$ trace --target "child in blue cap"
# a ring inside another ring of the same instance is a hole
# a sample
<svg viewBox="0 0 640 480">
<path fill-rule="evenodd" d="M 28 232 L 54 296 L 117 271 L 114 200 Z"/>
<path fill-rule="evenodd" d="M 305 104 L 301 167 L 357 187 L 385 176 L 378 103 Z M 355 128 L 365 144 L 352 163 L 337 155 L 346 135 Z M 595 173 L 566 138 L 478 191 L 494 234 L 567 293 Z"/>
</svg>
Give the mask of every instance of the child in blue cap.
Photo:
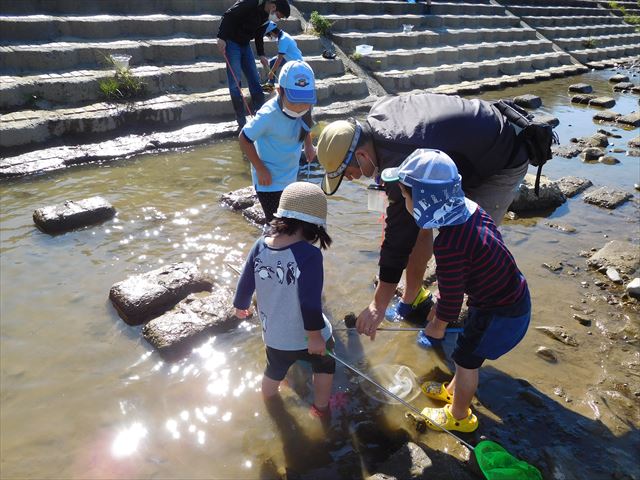
<svg viewBox="0 0 640 480">
<path fill-rule="evenodd" d="M 281 194 L 285 187 L 297 180 L 301 150 L 303 146 L 307 161 L 312 162 L 316 155 L 310 134 L 313 123 L 311 117 L 311 109 L 317 102 L 314 72 L 306 62 L 292 61 L 284 65 L 279 76 L 278 94 L 263 105 L 253 118 L 248 121 L 239 134 L 240 147 L 252 165 L 252 179 L 268 225 L 271 221 L 278 207 Z"/>
<path fill-rule="evenodd" d="M 265 30 L 265 36 L 273 40 L 277 41 L 278 49 L 278 55 L 273 57 L 269 61 L 270 70 L 268 74 L 268 83 L 273 85 L 279 68 L 288 62 L 293 60 L 304 61 L 302 54 L 294 38 L 286 32 L 279 28 L 275 23 L 270 21 Z"/>
<path fill-rule="evenodd" d="M 398 182 L 407 208 L 420 228 L 439 229 L 433 243 L 439 294 L 435 308 L 431 310 L 424 333 L 432 338 L 441 339 L 449 322 L 457 320 L 462 306 L 464 294 L 468 295 L 469 314 L 452 355 L 455 366 L 455 375 L 449 383 L 426 382 L 421 388 L 428 397 L 446 402 L 444 408 L 426 408 L 421 412 L 427 419 L 449 430 L 472 432 L 478 427 L 478 420 L 469 408 L 478 385 L 478 369 L 486 359 L 495 360 L 515 347 L 525 335 L 530 321 L 531 305 L 527 283 L 491 217 L 474 202 L 465 197 L 461 187 L 461 177 L 453 160 L 440 150 L 420 149 L 415 151 L 398 167 L 383 170 L 381 177 L 384 182 Z M 430 423 L 431 428 L 439 430 Z"/>
</svg>

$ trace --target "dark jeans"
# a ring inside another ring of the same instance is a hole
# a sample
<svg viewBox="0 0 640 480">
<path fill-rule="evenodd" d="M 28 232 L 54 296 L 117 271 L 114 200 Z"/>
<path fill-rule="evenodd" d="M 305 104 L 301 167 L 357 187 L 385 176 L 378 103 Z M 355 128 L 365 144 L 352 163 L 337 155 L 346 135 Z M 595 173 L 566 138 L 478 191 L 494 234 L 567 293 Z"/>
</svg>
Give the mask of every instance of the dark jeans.
<svg viewBox="0 0 640 480">
<path fill-rule="evenodd" d="M 241 104 L 242 93 L 240 89 L 242 86 L 242 72 L 247 81 L 255 112 L 261 107 L 265 100 L 264 94 L 262 90 L 253 52 L 250 45 L 243 46 L 231 41 L 226 41 L 226 54 L 228 62 L 227 67 L 227 77 L 229 89 L 240 127 L 244 125 L 244 117 L 247 113 L 246 108 L 242 103 L 242 110 L 239 108 Z"/>
<path fill-rule="evenodd" d="M 277 211 L 282 191 L 266 192 L 262 192 L 258 191 L 257 195 L 262 208 L 265 214 L 266 223 L 269 224 L 274 217 L 274 215 Z"/>
</svg>

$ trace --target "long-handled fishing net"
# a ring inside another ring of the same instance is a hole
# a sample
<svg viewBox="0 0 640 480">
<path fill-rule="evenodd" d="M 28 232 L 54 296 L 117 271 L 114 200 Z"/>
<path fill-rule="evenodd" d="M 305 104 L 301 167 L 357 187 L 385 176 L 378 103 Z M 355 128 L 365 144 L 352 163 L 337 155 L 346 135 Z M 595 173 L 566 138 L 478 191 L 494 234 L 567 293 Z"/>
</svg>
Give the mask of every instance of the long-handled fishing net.
<svg viewBox="0 0 640 480">
<path fill-rule="evenodd" d="M 433 425 L 454 438 L 472 451 L 481 470 L 487 480 L 543 480 L 541 473 L 537 468 L 515 457 L 497 443 L 489 440 L 482 440 L 474 447 L 441 425 L 436 423 L 429 419 L 425 418 L 419 410 L 381 385 L 359 370 L 338 357 L 328 349 L 325 353 L 335 360 L 374 385 L 382 391 L 415 413 L 414 419 L 418 422 L 416 426 L 419 432 L 426 431 L 427 422 Z"/>
</svg>

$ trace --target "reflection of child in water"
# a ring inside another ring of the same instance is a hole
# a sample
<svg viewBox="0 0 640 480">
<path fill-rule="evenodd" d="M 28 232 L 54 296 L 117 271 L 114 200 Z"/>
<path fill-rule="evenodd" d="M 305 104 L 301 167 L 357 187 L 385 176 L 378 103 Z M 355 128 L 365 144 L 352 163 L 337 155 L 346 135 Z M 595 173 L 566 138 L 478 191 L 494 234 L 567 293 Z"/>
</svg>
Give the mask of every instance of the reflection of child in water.
<svg viewBox="0 0 640 480">
<path fill-rule="evenodd" d="M 317 185 L 303 182 L 294 182 L 284 189 L 278 208 L 267 235 L 257 240 L 250 252 L 241 275 L 234 300 L 234 307 L 239 318 L 247 318 L 252 295 L 256 292 L 258 310 L 266 346 L 267 363 L 262 383 L 262 392 L 265 399 L 276 395 L 289 368 L 298 360 L 310 362 L 313 370 L 314 402 L 311 408 L 311 413 L 322 418 L 329 413 L 329 400 L 335 368 L 335 360 L 325 354 L 327 347 L 331 348 L 333 344 L 331 325 L 322 313 L 321 296 L 323 285 L 323 262 L 321 250 L 330 247 L 331 239 L 325 230 L 327 206 L 325 195 Z M 321 248 L 313 246 L 318 241 Z"/>
<path fill-rule="evenodd" d="M 443 338 L 448 323 L 458 319 L 464 295 L 468 295 L 469 314 L 452 356 L 456 366 L 454 378 L 448 383 L 427 382 L 422 387 L 426 396 L 446 402 L 444 408 L 425 408 L 422 413 L 427 418 L 449 430 L 472 432 L 478 427 L 478 420 L 469 407 L 478 385 L 478 369 L 486 359 L 496 359 L 514 348 L 524 336 L 530 322 L 531 306 L 527 284 L 491 217 L 473 201 L 465 199 L 456 165 L 446 154 L 436 150 L 421 149 L 415 151 L 398 168 L 384 169 L 382 179 L 385 183 L 398 181 L 408 210 L 421 228 L 438 228 L 438 234 L 433 243 L 439 294 L 438 302 L 429 314 L 424 334 L 437 339 Z"/>
</svg>

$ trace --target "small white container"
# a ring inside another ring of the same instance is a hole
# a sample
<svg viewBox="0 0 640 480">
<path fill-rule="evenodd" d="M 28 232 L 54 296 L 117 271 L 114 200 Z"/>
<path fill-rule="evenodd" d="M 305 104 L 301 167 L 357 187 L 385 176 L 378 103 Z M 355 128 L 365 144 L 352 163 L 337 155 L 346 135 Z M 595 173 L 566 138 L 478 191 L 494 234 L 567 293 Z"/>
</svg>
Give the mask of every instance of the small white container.
<svg viewBox="0 0 640 480">
<path fill-rule="evenodd" d="M 362 45 L 358 45 L 357 44 L 355 52 L 361 55 L 367 55 L 373 52 L 373 46 L 371 45 L 363 44 Z"/>
<path fill-rule="evenodd" d="M 373 212 L 384 213 L 386 212 L 387 204 L 387 196 L 384 187 L 380 185 L 376 184 L 372 184 L 367 187 L 368 206 L 368 210 Z"/>
<path fill-rule="evenodd" d="M 115 55 L 111 55 L 111 59 L 112 59 L 116 69 L 127 69 L 129 66 L 130 59 L 132 58 L 131 55 L 121 54 L 117 54 Z"/>
<path fill-rule="evenodd" d="M 414 26 L 410 24 L 403 24 L 403 33 L 408 33 L 412 32 Z"/>
</svg>

